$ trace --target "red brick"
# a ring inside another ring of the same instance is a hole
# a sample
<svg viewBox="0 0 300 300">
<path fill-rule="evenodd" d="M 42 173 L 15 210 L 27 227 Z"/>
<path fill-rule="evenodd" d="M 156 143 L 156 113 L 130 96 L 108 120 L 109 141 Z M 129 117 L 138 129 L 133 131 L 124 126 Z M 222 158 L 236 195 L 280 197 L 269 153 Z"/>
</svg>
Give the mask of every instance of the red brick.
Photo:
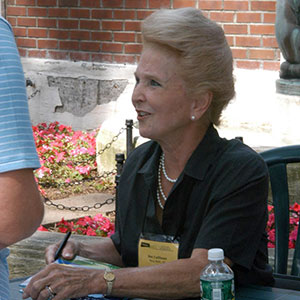
<svg viewBox="0 0 300 300">
<path fill-rule="evenodd" d="M 150 10 L 140 10 L 138 11 L 137 12 L 137 19 L 142 20 L 143 20 L 148 16 L 154 12 Z"/>
<path fill-rule="evenodd" d="M 16 16 L 26 16 L 26 8 L 24 7 L 7 7 L 6 11 L 7 13 L 7 15 Z"/>
<path fill-rule="evenodd" d="M 36 41 L 35 39 L 23 38 L 16 38 L 16 42 L 18 47 L 25 47 L 32 48 L 36 48 Z"/>
<path fill-rule="evenodd" d="M 147 0 L 125 0 L 125 8 L 131 8 L 140 9 L 147 8 Z"/>
<path fill-rule="evenodd" d="M 65 28 L 66 29 L 78 29 L 79 23 L 79 21 L 77 20 L 69 20 L 63 19 L 65 20 L 58 20 L 58 27 L 61 29 Z"/>
<path fill-rule="evenodd" d="M 48 12 L 48 9 L 46 8 L 28 7 L 27 10 L 27 15 L 29 16 L 46 17 Z"/>
<path fill-rule="evenodd" d="M 19 53 L 21 57 L 26 57 L 27 55 L 27 51 L 29 50 L 26 50 L 28 49 L 18 48 Z"/>
<path fill-rule="evenodd" d="M 58 47 L 58 41 L 56 40 L 43 40 L 39 39 L 38 42 L 38 48 L 45 49 L 57 49 Z"/>
<path fill-rule="evenodd" d="M 211 12 L 210 15 L 210 19 L 215 21 L 218 22 L 233 22 L 234 20 L 234 13 L 224 12 Z"/>
<path fill-rule="evenodd" d="M 125 19 L 135 19 L 136 17 L 136 10 L 115 10 L 114 9 L 113 14 L 114 19 L 120 19 L 124 20 Z"/>
<path fill-rule="evenodd" d="M 71 9 L 70 12 L 70 17 L 73 18 L 90 18 L 90 10 L 86 9 Z"/>
<path fill-rule="evenodd" d="M 28 50 L 28 55 L 27 55 L 28 57 L 39 58 L 46 58 L 47 52 L 48 51 L 42 50 Z"/>
<path fill-rule="evenodd" d="M 80 30 L 82 31 L 71 31 L 70 34 L 70 39 L 73 40 L 90 40 L 90 33 L 91 35 L 90 31 L 84 31 Z"/>
<path fill-rule="evenodd" d="M 275 24 L 276 17 L 276 13 L 264 13 L 263 16 L 263 22 L 266 23 L 270 23 Z"/>
<path fill-rule="evenodd" d="M 92 16 L 90 16 L 94 19 L 98 18 L 99 19 L 112 19 L 113 13 L 113 11 L 111 10 L 101 10 L 93 9 L 91 12 Z"/>
<path fill-rule="evenodd" d="M 14 35 L 20 37 L 26 37 L 27 35 L 27 29 L 25 28 L 20 28 L 16 27 L 14 28 L 13 29 Z"/>
<path fill-rule="evenodd" d="M 137 43 L 142 43 L 142 37 L 141 33 L 136 33 L 136 39 Z"/>
<path fill-rule="evenodd" d="M 228 44 L 229 46 L 233 46 L 234 44 L 234 37 L 232 36 L 227 36 L 229 35 L 225 36 Z"/>
<path fill-rule="evenodd" d="M 198 1 L 192 0 L 173 0 L 173 8 L 177 8 L 188 7 L 196 7 L 196 2 Z"/>
<path fill-rule="evenodd" d="M 100 28 L 100 21 L 96 20 L 98 21 L 90 20 L 80 20 L 80 28 L 82 29 L 99 30 Z"/>
<path fill-rule="evenodd" d="M 57 51 L 49 51 L 48 54 L 49 54 L 49 58 L 51 59 L 64 60 L 68 60 L 69 58 L 69 52 Z"/>
<path fill-rule="evenodd" d="M 13 26 L 16 26 L 17 22 L 17 19 L 15 17 L 11 17 L 7 16 L 7 18 L 6 18 L 9 23 Z"/>
<path fill-rule="evenodd" d="M 128 31 L 140 31 L 141 29 L 141 22 L 139 21 L 126 21 L 125 24 L 125 30 Z"/>
<path fill-rule="evenodd" d="M 159 8 L 170 8 L 171 6 L 170 2 L 172 1 L 169 0 L 149 0 L 149 7 L 150 9 Z"/>
<path fill-rule="evenodd" d="M 48 30 L 44 29 L 36 28 L 29 28 L 28 31 L 28 37 L 32 37 L 43 38 L 47 37 Z"/>
<path fill-rule="evenodd" d="M 253 13 L 249 12 L 245 13 L 239 13 L 238 11 L 237 16 L 237 23 L 258 23 L 262 22 L 262 14 L 260 13 Z"/>
<path fill-rule="evenodd" d="M 119 42 L 135 42 L 135 34 L 133 33 L 129 33 L 124 32 L 120 33 L 114 33 L 114 41 Z"/>
<path fill-rule="evenodd" d="M 245 47 L 257 47 L 261 46 L 261 39 L 260 37 L 246 36 L 237 36 L 236 39 L 236 46 Z"/>
<path fill-rule="evenodd" d="M 69 37 L 69 31 L 61 30 L 54 30 L 50 29 L 49 32 L 49 38 L 64 39 L 68 39 Z"/>
<path fill-rule="evenodd" d="M 125 53 L 128 54 L 140 54 L 142 50 L 142 45 L 138 44 L 125 44 Z"/>
<path fill-rule="evenodd" d="M 42 19 L 38 19 L 38 27 L 54 28 L 58 27 L 57 26 L 57 24 L 56 19 L 44 19 L 40 18 Z"/>
<path fill-rule="evenodd" d="M 252 59 L 260 59 L 273 60 L 275 58 L 275 54 L 274 50 L 259 49 L 255 50 L 256 49 L 250 49 L 249 52 L 249 58 Z"/>
<path fill-rule="evenodd" d="M 123 5 L 123 0 L 102 0 L 103 7 L 106 8 L 121 8 L 125 7 Z"/>
<path fill-rule="evenodd" d="M 112 63 L 113 61 L 113 55 L 109 54 L 91 54 L 91 61 L 96 62 L 103 62 Z"/>
<path fill-rule="evenodd" d="M 260 67 L 260 62 L 256 61 L 247 60 L 244 60 L 240 61 L 236 61 L 236 64 L 237 68 L 248 69 L 259 69 Z"/>
<path fill-rule="evenodd" d="M 223 7 L 223 1 L 213 0 L 200 0 L 198 1 L 199 5 L 199 8 L 205 10 L 215 10 L 222 9 Z"/>
<path fill-rule="evenodd" d="M 235 25 L 224 25 L 224 30 L 226 34 L 247 34 L 248 31 L 247 26 L 248 25 L 241 25 L 237 24 Z"/>
<path fill-rule="evenodd" d="M 58 6 L 61 7 L 68 7 L 66 8 L 73 7 L 79 7 L 79 0 L 59 0 L 58 2 Z M 91 0 L 93 1 L 95 0 Z"/>
<path fill-rule="evenodd" d="M 274 35 L 275 33 L 275 25 L 250 25 L 250 34 L 254 34 L 269 35 Z"/>
<path fill-rule="evenodd" d="M 232 49 L 233 58 L 236 59 L 243 59 L 247 58 L 247 50 L 245 49 L 232 48 L 231 51 Z"/>
<path fill-rule="evenodd" d="M 114 62 L 121 64 L 135 64 L 137 62 L 136 59 L 135 55 L 114 55 Z"/>
<path fill-rule="evenodd" d="M 36 25 L 36 19 L 34 18 L 20 18 L 20 16 L 17 20 L 17 24 L 18 26 L 22 26 L 35 27 Z"/>
<path fill-rule="evenodd" d="M 36 6 L 47 6 L 56 7 L 56 2 L 58 1 L 54 0 L 37 0 L 37 2 Z"/>
<path fill-rule="evenodd" d="M 83 7 L 87 7 L 100 8 L 100 0 L 80 0 L 80 6 Z"/>
<path fill-rule="evenodd" d="M 70 59 L 73 61 L 90 61 L 90 53 L 82 52 L 71 52 L 70 55 Z"/>
<path fill-rule="evenodd" d="M 264 61 L 263 64 L 263 69 L 266 70 L 279 71 L 280 69 L 280 62 L 276 62 Z"/>
<path fill-rule="evenodd" d="M 123 22 L 115 21 L 102 21 L 102 29 L 105 30 L 122 30 L 123 28 Z"/>
<path fill-rule="evenodd" d="M 249 7 L 249 2 L 245 0 L 246 1 L 241 0 L 231 1 L 227 1 L 225 0 L 224 3 L 224 9 L 226 10 L 243 11 L 247 11 Z"/>
<path fill-rule="evenodd" d="M 275 11 L 276 9 L 276 1 L 264 1 L 258 0 L 260 1 L 251 1 L 251 10 L 254 11 Z"/>
<path fill-rule="evenodd" d="M 91 32 L 91 40 L 104 41 L 112 41 L 112 33 L 110 32 Z"/>
<path fill-rule="evenodd" d="M 60 41 L 59 44 L 59 49 L 66 50 L 79 50 L 79 42 L 75 41 Z"/>
<path fill-rule="evenodd" d="M 48 11 L 48 16 L 51 17 L 68 17 L 69 13 L 69 9 L 65 8 L 49 8 Z"/>
<path fill-rule="evenodd" d="M 270 48 L 278 48 L 278 46 L 277 41 L 275 37 L 263 37 L 263 47 Z"/>
<path fill-rule="evenodd" d="M 80 45 L 80 50 L 85 51 L 95 52 L 99 52 L 100 50 L 100 42 L 81 42 Z"/>
<path fill-rule="evenodd" d="M 123 44 L 109 43 L 102 43 L 101 46 L 103 52 L 108 52 L 113 53 L 118 52 L 122 52 L 123 48 Z"/>
<path fill-rule="evenodd" d="M 23 6 L 21 5 L 30 6 L 34 6 L 35 4 L 35 0 L 16 0 L 15 2 L 16 6 Z"/>
</svg>

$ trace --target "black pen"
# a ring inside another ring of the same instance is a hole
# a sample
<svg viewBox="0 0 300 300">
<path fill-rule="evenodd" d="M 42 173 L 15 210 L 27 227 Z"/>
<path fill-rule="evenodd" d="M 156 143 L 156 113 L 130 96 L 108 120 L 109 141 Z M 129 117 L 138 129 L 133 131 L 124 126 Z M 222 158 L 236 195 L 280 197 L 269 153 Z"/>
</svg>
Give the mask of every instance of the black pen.
<svg viewBox="0 0 300 300">
<path fill-rule="evenodd" d="M 71 234 L 71 231 L 69 231 L 65 236 L 58 249 L 55 254 L 54 260 L 56 260 L 60 257 L 64 247 L 65 247 L 66 244 Z"/>
</svg>

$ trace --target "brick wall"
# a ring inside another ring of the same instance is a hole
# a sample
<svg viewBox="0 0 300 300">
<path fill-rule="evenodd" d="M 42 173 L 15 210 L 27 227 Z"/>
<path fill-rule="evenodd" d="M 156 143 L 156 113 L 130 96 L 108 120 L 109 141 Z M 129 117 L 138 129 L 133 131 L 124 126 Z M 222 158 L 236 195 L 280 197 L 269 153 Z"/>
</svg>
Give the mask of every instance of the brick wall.
<svg viewBox="0 0 300 300">
<path fill-rule="evenodd" d="M 280 60 L 280 55 L 275 36 L 275 12 L 276 0 L 6 0 L 6 17 L 12 24 L 21 56 L 28 57 L 74 60 L 115 63 L 137 63 L 141 49 L 139 28 L 141 21 L 149 14 L 160 7 L 175 8 L 190 6 L 202 9 L 207 16 L 222 25 L 232 49 L 235 61 L 235 66 L 239 68 L 256 69 L 279 70 Z"/>
</svg>

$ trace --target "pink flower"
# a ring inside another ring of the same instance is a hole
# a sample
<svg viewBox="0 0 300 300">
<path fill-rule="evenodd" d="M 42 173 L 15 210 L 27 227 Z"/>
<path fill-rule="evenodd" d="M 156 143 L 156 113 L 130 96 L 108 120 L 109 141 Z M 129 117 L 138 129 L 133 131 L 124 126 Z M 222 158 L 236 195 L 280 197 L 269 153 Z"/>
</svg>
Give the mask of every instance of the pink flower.
<svg viewBox="0 0 300 300">
<path fill-rule="evenodd" d="M 37 230 L 40 231 L 49 231 L 49 230 L 45 228 L 45 227 L 41 225 L 40 228 L 39 226 Z"/>
</svg>

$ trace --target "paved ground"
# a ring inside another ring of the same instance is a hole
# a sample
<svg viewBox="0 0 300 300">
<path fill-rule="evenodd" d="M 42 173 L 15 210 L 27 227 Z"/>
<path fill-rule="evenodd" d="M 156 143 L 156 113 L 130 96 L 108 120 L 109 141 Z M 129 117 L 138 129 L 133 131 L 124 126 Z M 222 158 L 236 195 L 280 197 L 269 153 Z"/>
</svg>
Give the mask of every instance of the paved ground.
<svg viewBox="0 0 300 300">
<path fill-rule="evenodd" d="M 112 211 L 115 209 L 115 201 L 111 204 L 102 204 L 108 199 L 114 198 L 111 194 L 100 193 L 91 194 L 81 195 L 73 197 L 57 200 L 52 200 L 53 204 L 58 205 L 61 207 L 65 206 L 65 209 L 59 209 L 53 205 L 45 204 L 45 214 L 43 219 L 42 224 L 46 224 L 53 223 L 59 221 L 63 218 L 66 220 L 69 220 L 84 216 L 89 215 L 93 216 L 99 213 L 104 213 Z M 91 209 L 84 211 L 79 209 L 82 208 L 94 207 L 96 203 L 96 207 L 101 206 L 99 209 Z M 70 210 L 71 207 L 77 207 L 77 210 Z"/>
</svg>

